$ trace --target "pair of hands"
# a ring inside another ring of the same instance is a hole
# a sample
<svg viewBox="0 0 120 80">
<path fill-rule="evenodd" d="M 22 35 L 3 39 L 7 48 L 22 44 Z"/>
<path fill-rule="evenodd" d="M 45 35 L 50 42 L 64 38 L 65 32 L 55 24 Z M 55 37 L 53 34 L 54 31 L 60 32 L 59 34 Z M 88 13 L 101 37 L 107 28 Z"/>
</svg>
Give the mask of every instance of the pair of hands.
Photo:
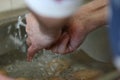
<svg viewBox="0 0 120 80">
<path fill-rule="evenodd" d="M 52 37 L 46 34 L 42 34 L 40 29 L 40 25 L 38 21 L 36 19 L 33 14 L 28 14 L 27 18 L 26 16 L 27 23 L 26 30 L 28 35 L 27 44 L 29 45 L 28 52 L 28 60 L 31 60 L 33 58 L 34 54 L 38 52 L 40 50 L 46 48 L 44 49 L 50 50 L 55 53 L 65 54 L 73 51 L 78 48 L 80 44 L 81 44 L 88 32 L 86 26 L 81 22 L 83 21 L 76 21 L 78 20 L 74 17 L 71 18 L 66 24 L 63 28 L 58 38 L 56 37 Z"/>
<path fill-rule="evenodd" d="M 28 50 L 28 55 L 27 57 L 28 61 L 31 61 L 34 55 L 40 50 L 45 49 L 50 50 L 55 53 L 64 54 L 69 53 L 77 49 L 83 41 L 88 33 L 102 25 L 105 25 L 107 22 L 107 7 L 108 1 L 106 0 L 100 1 L 102 0 L 95 0 L 83 6 L 72 16 L 71 17 L 67 22 L 57 34 L 53 33 L 45 33 L 50 30 L 43 31 L 41 28 L 41 27 L 44 28 L 44 25 L 43 27 L 37 18 L 36 20 L 36 16 L 35 16 L 31 13 L 27 15 L 26 20 L 27 24 L 26 29 L 27 35 L 28 33 L 27 43 L 29 47 Z M 50 35 L 54 35 L 55 36 L 50 36 Z"/>
<path fill-rule="evenodd" d="M 85 26 L 80 23 L 79 24 L 77 23 L 71 23 L 73 24 L 67 23 L 67 25 L 62 28 L 65 28 L 60 31 L 60 35 L 57 35 L 60 37 L 52 37 L 47 34 L 43 34 L 41 31 L 39 22 L 36 19 L 33 14 L 28 14 L 26 18 L 27 24 L 26 29 L 27 35 L 28 33 L 27 43 L 29 47 L 28 50 L 28 60 L 31 60 L 33 58 L 34 54 L 38 52 L 39 50 L 44 49 L 50 50 L 55 53 L 65 54 L 71 52 L 79 47 L 79 46 L 85 37 L 87 33 Z M 81 27 L 78 26 L 82 25 L 81 26 Z"/>
<path fill-rule="evenodd" d="M 107 10 L 108 0 L 95 0 L 91 2 L 85 5 L 84 5 L 72 16 L 71 17 L 63 27 L 63 29 L 59 32 L 56 34 L 54 33 L 55 36 L 50 36 L 50 34 L 45 33 L 44 34 L 40 28 L 45 26 L 41 26 L 39 22 L 33 14 L 28 14 L 28 16 L 26 18 L 27 24 L 26 29 L 27 35 L 28 33 L 27 43 L 29 47 L 28 50 L 28 60 L 30 61 L 33 57 L 39 50 L 46 49 L 53 51 L 54 53 L 58 53 L 65 54 L 73 51 L 77 49 L 83 41 L 89 32 L 90 32 L 103 25 L 107 24 Z M 0 75 L 0 80 L 15 80 L 2 75 Z"/>
</svg>

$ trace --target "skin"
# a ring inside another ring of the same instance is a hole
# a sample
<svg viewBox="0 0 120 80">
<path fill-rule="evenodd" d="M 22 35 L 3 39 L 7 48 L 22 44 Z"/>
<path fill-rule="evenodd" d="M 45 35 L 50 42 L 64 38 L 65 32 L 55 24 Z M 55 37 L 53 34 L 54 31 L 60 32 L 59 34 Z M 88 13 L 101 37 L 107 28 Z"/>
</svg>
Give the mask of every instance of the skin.
<svg viewBox="0 0 120 80">
<path fill-rule="evenodd" d="M 28 54 L 27 58 L 28 56 L 27 60 L 30 61 L 31 61 L 33 57 L 35 54 L 36 53 L 40 50 L 44 48 L 47 48 L 48 47 L 53 43 L 58 40 L 58 39 L 60 35 L 61 31 L 56 32 L 52 31 L 54 33 L 51 33 L 51 29 L 49 32 L 49 29 L 45 29 L 48 30 L 48 31 L 43 32 L 43 26 L 39 24 L 39 23 L 35 17 L 34 18 L 33 14 L 28 14 L 26 18 L 27 26 L 26 27 L 26 31 L 28 35 L 27 42 L 28 46 L 29 46 L 28 50 Z"/>
<path fill-rule="evenodd" d="M 0 75 L 0 80 L 16 80 L 11 78 L 10 78 L 6 76 Z"/>
<path fill-rule="evenodd" d="M 58 19 L 47 18 L 39 16 L 36 18 L 37 15 L 33 13 L 34 14 L 29 14 L 26 18 L 27 22 L 26 31 L 28 35 L 28 37 L 27 42 L 29 46 L 28 51 L 28 61 L 31 61 L 33 57 L 39 50 L 46 49 L 53 51 L 54 53 L 65 54 L 75 51 L 81 44 L 84 40 L 87 35 L 87 34 L 101 26 L 107 24 L 107 14 L 108 0 L 94 0 L 87 4 L 82 6 L 70 19 L 67 19 L 67 22 L 65 21 L 66 19 Z M 62 21 L 66 22 L 64 26 Z M 48 22 L 49 24 L 49 25 L 47 24 Z M 56 25 L 60 24 L 59 25 L 59 26 Z"/>
<path fill-rule="evenodd" d="M 95 0 L 87 4 L 82 6 L 69 20 L 67 19 L 68 22 L 66 24 L 66 19 L 62 19 L 58 20 L 49 18 L 42 17 L 37 15 L 33 13 L 34 14 L 29 14 L 26 18 L 27 24 L 26 29 L 27 35 L 28 33 L 27 43 L 29 47 L 28 50 L 28 61 L 31 61 L 34 55 L 40 50 L 45 48 L 49 50 L 51 50 L 56 53 L 62 54 L 66 54 L 71 52 L 77 49 L 84 40 L 87 35 L 88 34 L 92 31 L 98 28 L 103 25 L 107 24 L 107 14 L 108 0 Z M 0 75 L 0 80 L 15 80 L 2 75 Z M 50 24 L 47 23 L 49 22 Z M 66 25 L 63 25 L 64 24 Z M 60 26 L 57 26 L 58 25 Z M 36 34 L 37 33 L 39 34 Z"/>
<path fill-rule="evenodd" d="M 74 15 L 70 20 L 66 26 L 67 26 L 67 29 L 63 31 L 63 32 L 60 37 L 60 38 L 54 45 L 49 48 L 50 51 L 51 49 L 54 53 L 65 54 L 75 51 L 81 44 L 84 40 L 87 35 L 88 34 L 92 31 L 102 26 L 107 24 L 107 16 L 108 12 L 107 14 L 108 7 L 107 4 L 108 6 L 108 1 L 106 0 L 96 0 L 94 1 L 93 1 L 88 4 L 81 7 Z"/>
</svg>

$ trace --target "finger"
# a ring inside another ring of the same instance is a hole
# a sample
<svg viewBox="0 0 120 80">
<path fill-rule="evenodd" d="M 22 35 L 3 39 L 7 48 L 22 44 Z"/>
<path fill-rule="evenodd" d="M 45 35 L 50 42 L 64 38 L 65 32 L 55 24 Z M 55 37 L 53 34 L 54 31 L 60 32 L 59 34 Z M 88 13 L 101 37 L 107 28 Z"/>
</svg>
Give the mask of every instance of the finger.
<svg viewBox="0 0 120 80">
<path fill-rule="evenodd" d="M 66 52 L 67 46 L 68 48 L 69 40 L 69 36 L 66 34 L 64 34 L 63 39 L 62 38 L 61 42 L 58 47 L 58 53 L 61 54 L 65 54 Z"/>
<path fill-rule="evenodd" d="M 58 54 L 58 48 L 62 40 L 62 37 L 60 37 L 59 40 L 50 47 L 46 49 L 48 49 L 52 51 L 52 52 Z"/>
<path fill-rule="evenodd" d="M 29 37 L 26 39 L 26 42 L 29 47 L 30 45 L 31 47 L 31 41 Z"/>
<path fill-rule="evenodd" d="M 38 52 L 37 48 L 33 47 L 35 46 L 30 46 L 28 49 L 27 60 L 30 61 L 33 59 L 34 55 Z"/>
<path fill-rule="evenodd" d="M 64 54 L 66 50 L 67 46 L 69 42 L 69 37 L 65 32 L 63 35 L 55 45 L 51 48 L 52 52 L 62 54 Z"/>
<path fill-rule="evenodd" d="M 71 53 L 77 49 L 74 48 L 70 46 L 72 45 L 69 44 L 66 50 L 65 54 L 67 54 Z"/>
<path fill-rule="evenodd" d="M 51 48 L 49 49 L 54 53 L 59 54 L 57 53 L 58 51 L 58 45 L 55 45 Z"/>
<path fill-rule="evenodd" d="M 52 52 L 57 54 L 58 50 L 58 45 L 61 43 L 62 39 L 62 34 L 61 36 L 54 44 L 47 48 L 45 49 L 49 50 L 53 51 Z"/>
<path fill-rule="evenodd" d="M 72 27 L 71 28 L 69 33 L 71 33 L 70 43 L 69 46 L 71 46 L 70 50 L 74 50 L 80 46 L 80 45 L 83 41 L 85 37 L 87 32 L 85 27 L 84 27 L 81 25 L 77 25 Z"/>
<path fill-rule="evenodd" d="M 76 49 L 82 44 L 86 35 L 84 34 L 80 35 L 82 36 L 77 35 L 79 36 L 75 35 L 77 36 L 72 36 L 70 42 L 71 48 L 75 50 Z"/>
<path fill-rule="evenodd" d="M 30 28 L 31 21 L 30 16 L 32 15 L 28 14 L 27 13 L 26 19 L 26 23 L 27 23 L 26 27 L 26 31 L 28 34 L 30 30 L 29 26 Z"/>
</svg>

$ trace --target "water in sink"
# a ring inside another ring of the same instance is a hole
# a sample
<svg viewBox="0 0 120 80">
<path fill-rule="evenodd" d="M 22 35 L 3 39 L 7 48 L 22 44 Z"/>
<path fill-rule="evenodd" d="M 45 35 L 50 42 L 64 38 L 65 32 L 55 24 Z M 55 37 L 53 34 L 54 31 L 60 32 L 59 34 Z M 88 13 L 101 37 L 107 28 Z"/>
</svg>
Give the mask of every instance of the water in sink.
<svg viewBox="0 0 120 80">
<path fill-rule="evenodd" d="M 24 26 L 26 25 L 22 23 L 22 26 L 24 27 L 20 27 L 20 25 L 15 26 L 16 24 L 16 20 L 15 22 L 5 23 L 6 25 L 3 27 L 1 27 L 0 32 L 2 33 L 0 36 L 0 41 L 3 43 L 2 48 L 7 42 L 7 44 L 10 48 L 13 44 L 14 47 L 14 50 L 13 47 L 8 50 L 9 49 L 3 48 L 6 49 L 6 50 L 7 51 L 0 55 L 0 67 L 8 72 L 9 76 L 16 78 L 18 77 L 22 77 L 29 78 L 33 80 L 71 80 L 89 80 L 102 75 L 111 71 L 114 70 L 114 66 L 113 68 L 110 63 L 103 63 L 96 61 L 92 59 L 83 52 L 85 51 L 79 50 L 77 51 L 68 55 L 59 55 L 49 52 L 51 51 L 46 51 L 44 50 L 40 52 L 34 58 L 32 62 L 27 62 L 26 59 L 26 51 L 25 49 L 27 48 L 25 44 L 26 35 Z M 12 44 L 10 44 L 8 45 L 7 41 Z M 21 20 L 20 16 L 19 18 L 19 22 Z M 11 39 L 13 42 L 9 42 Z M 14 45 L 15 42 L 16 45 Z"/>
</svg>

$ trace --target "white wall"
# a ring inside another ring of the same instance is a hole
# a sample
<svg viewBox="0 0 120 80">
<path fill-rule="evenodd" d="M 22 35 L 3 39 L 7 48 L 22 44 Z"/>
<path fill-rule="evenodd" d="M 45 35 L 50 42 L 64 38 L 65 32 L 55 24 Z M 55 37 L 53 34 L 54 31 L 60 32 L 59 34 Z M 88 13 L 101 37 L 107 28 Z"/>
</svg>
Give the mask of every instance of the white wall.
<svg viewBox="0 0 120 80">
<path fill-rule="evenodd" d="M 0 12 L 3 12 L 17 9 L 24 8 L 25 8 L 24 0 L 0 0 Z"/>
</svg>

